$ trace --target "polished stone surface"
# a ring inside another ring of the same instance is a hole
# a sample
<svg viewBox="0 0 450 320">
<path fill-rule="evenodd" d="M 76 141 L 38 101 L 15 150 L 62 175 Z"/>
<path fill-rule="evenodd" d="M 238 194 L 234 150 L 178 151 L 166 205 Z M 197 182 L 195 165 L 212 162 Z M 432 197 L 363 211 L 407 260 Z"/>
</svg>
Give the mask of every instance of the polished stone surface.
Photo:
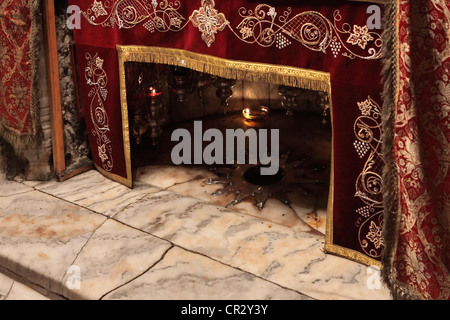
<svg viewBox="0 0 450 320">
<path fill-rule="evenodd" d="M 33 289 L 5 275 L 0 273 L 0 300 L 49 300 L 49 298 L 45 296 Z"/>
<path fill-rule="evenodd" d="M 186 299 L 186 293 L 189 293 L 189 299 L 198 300 L 271 300 L 304 300 L 309 298 L 293 290 L 287 290 L 277 285 L 261 279 L 251 274 L 225 265 L 201 255 L 197 254 L 175 247 L 157 264 L 140 277 L 106 296 L 105 299 L 125 300 L 123 299 L 142 300 L 148 299 L 179 300 Z"/>
<path fill-rule="evenodd" d="M 226 207 L 222 201 L 210 196 L 210 189 L 202 185 L 202 179 L 209 173 L 199 169 L 191 171 L 182 167 L 146 168 L 135 171 L 136 187 L 129 189 L 107 179 L 94 170 L 85 173 L 64 182 L 14 182 L 0 181 L 0 266 L 57 295 L 70 299 L 324 299 L 391 299 L 388 290 L 383 286 L 374 289 L 369 283 L 372 274 L 366 266 L 323 252 L 325 208 L 323 198 L 320 204 L 294 197 L 290 207 L 275 203 L 268 204 L 261 212 L 254 210 L 251 203 L 244 203 L 239 207 Z M 0 276 L 0 296 L 20 299 L 20 284 Z M 310 215 L 316 206 L 318 213 Z M 23 300 L 30 296 L 23 292 Z"/>
</svg>

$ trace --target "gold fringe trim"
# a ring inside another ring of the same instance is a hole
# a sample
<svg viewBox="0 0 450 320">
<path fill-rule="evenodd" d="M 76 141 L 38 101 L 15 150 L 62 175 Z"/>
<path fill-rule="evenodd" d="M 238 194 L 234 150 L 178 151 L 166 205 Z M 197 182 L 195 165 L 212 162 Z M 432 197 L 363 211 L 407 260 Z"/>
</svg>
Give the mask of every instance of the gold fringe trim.
<svg viewBox="0 0 450 320">
<path fill-rule="evenodd" d="M 329 246 L 331 249 L 333 245 L 333 216 L 334 194 L 334 148 L 334 139 L 332 139 L 331 150 L 331 168 L 329 190 L 329 194 L 327 206 L 326 228 L 325 233 L 325 245 L 324 252 L 336 253 L 328 250 Z M 334 137 L 334 125 L 333 117 L 334 113 L 331 94 L 329 94 L 330 108 L 330 115 L 331 123 L 332 137 Z"/>
<path fill-rule="evenodd" d="M 118 45 L 117 49 L 119 58 L 121 103 L 124 134 L 124 141 L 127 158 L 127 169 L 130 162 L 129 145 L 129 138 L 128 109 L 126 95 L 125 70 L 124 62 L 141 62 L 165 64 L 184 67 L 225 78 L 238 79 L 284 85 L 329 93 L 331 116 L 333 116 L 330 73 L 325 72 L 280 65 L 265 64 L 225 59 L 178 49 L 144 46 L 126 46 Z M 330 190 L 327 213 L 326 238 L 324 249 L 326 253 L 334 254 L 368 266 L 372 265 L 383 268 L 380 262 L 359 252 L 333 244 L 333 217 L 334 187 L 334 160 L 331 165 Z M 332 160 L 334 155 L 334 142 L 332 148 Z"/>
<path fill-rule="evenodd" d="M 319 91 L 326 91 L 331 97 L 331 89 L 330 74 L 325 72 L 317 71 L 286 66 L 255 63 L 225 59 L 178 49 L 166 48 L 147 46 L 129 46 L 117 45 L 119 65 L 120 91 L 122 122 L 125 158 L 127 174 L 127 178 L 109 174 L 113 180 L 121 183 L 127 186 L 131 187 L 133 183 L 132 179 L 131 156 L 128 110 L 126 91 L 125 66 L 125 62 L 138 62 L 155 63 L 186 67 L 194 70 L 200 72 L 208 73 L 219 77 L 280 84 Z"/>
<path fill-rule="evenodd" d="M 103 175 L 107 178 L 111 180 L 119 183 L 129 188 L 133 187 L 132 186 L 132 182 L 131 178 L 126 178 L 106 171 L 96 164 L 94 163 L 95 168 Z"/>
<path fill-rule="evenodd" d="M 128 61 L 154 63 L 165 64 L 184 67 L 225 78 L 253 81 L 278 84 L 312 90 L 330 92 L 330 74 L 326 72 L 312 70 L 279 65 L 256 63 L 219 58 L 208 55 L 191 52 L 180 49 L 165 48 L 148 46 L 124 46 L 118 45 L 117 48 L 120 59 L 125 62 Z"/>
<path fill-rule="evenodd" d="M 369 257 L 364 254 L 354 250 L 343 247 L 330 243 L 325 243 L 324 252 L 337 255 L 358 263 L 369 266 L 375 266 L 382 269 L 382 263 L 379 261 Z"/>
<path fill-rule="evenodd" d="M 129 117 L 127 101 L 126 90 L 126 84 L 125 63 L 124 56 L 119 53 L 119 72 L 120 94 L 120 99 L 122 122 L 124 155 L 125 159 L 126 170 L 127 178 L 118 177 L 121 179 L 117 180 L 116 178 L 112 179 L 127 186 L 131 188 L 133 186 L 132 169 L 131 156 L 130 133 Z"/>
</svg>

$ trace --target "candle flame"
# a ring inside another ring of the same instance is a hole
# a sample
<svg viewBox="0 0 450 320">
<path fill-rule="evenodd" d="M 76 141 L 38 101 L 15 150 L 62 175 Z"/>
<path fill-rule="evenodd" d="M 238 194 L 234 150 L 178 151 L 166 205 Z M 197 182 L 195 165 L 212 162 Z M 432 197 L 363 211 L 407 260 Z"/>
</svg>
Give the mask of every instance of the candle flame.
<svg viewBox="0 0 450 320">
<path fill-rule="evenodd" d="M 264 119 L 268 116 L 269 112 L 269 110 L 267 107 L 263 106 L 259 106 L 259 107 L 250 108 L 248 107 L 243 109 L 242 112 L 244 117 L 248 120 L 260 120 Z"/>
</svg>

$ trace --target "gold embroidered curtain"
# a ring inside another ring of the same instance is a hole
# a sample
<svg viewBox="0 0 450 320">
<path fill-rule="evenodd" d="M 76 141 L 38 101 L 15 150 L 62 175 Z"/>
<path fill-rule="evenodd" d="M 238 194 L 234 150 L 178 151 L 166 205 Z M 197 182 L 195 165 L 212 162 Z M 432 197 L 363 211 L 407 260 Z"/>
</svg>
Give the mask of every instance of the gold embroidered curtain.
<svg viewBox="0 0 450 320">
<path fill-rule="evenodd" d="M 28 145 L 36 139 L 38 130 L 37 115 L 38 103 L 36 83 L 37 67 L 37 58 L 40 51 L 39 42 L 39 34 L 41 19 L 39 11 L 41 1 L 35 0 L 5 0 L 0 3 L 0 120 L 0 134 L 9 142 L 18 147 L 23 147 Z"/>
</svg>

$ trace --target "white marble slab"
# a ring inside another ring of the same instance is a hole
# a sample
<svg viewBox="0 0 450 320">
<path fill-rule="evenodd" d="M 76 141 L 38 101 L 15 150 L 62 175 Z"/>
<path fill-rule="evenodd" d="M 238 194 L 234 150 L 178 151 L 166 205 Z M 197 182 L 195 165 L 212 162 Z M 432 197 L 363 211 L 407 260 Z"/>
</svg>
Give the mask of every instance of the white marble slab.
<svg viewBox="0 0 450 320">
<path fill-rule="evenodd" d="M 107 295 L 104 299 L 135 300 L 144 300 L 148 299 L 157 300 L 300 300 L 309 298 L 297 292 L 286 289 L 242 271 L 235 269 L 203 256 L 174 247 L 165 255 L 164 259 L 143 275 L 131 282 Z"/>
<path fill-rule="evenodd" d="M 14 283 L 14 280 L 9 277 L 5 275 L 0 273 L 0 300 L 5 300 L 9 294 Z"/>
<path fill-rule="evenodd" d="M 214 196 L 213 193 L 218 189 L 222 187 L 220 184 L 209 185 L 204 183 L 205 178 L 177 184 L 167 189 L 176 193 L 201 200 L 215 205 L 227 207 L 232 210 L 269 221 L 286 226 L 290 227 L 296 230 L 308 232 L 313 228 L 303 221 L 299 215 L 291 206 L 287 206 L 277 199 L 269 198 L 262 210 L 261 210 L 254 204 L 254 200 L 251 197 L 234 206 L 228 206 L 235 197 L 233 194 Z M 297 212 L 300 207 L 301 202 L 297 202 Z"/>
<path fill-rule="evenodd" d="M 15 181 L 11 181 L 4 179 L 0 179 L 0 202 L 3 197 L 7 197 L 28 192 L 33 191 L 33 188 L 31 187 Z"/>
<path fill-rule="evenodd" d="M 63 199 L 94 211 L 111 217 L 128 205 L 143 197 L 147 194 L 160 190 L 159 188 L 142 183 L 137 182 L 133 188 L 131 189 L 111 180 L 108 179 L 95 170 L 92 170 L 74 177 L 62 183 L 57 181 L 43 182 L 33 186 L 36 189 L 54 196 Z"/>
<path fill-rule="evenodd" d="M 290 206 L 294 211 L 298 217 L 312 228 L 324 234 L 326 233 L 326 223 L 328 200 L 328 195 L 321 195 L 317 197 L 306 196 L 301 194 L 300 192 L 292 192 L 288 194 L 290 201 Z"/>
<path fill-rule="evenodd" d="M 34 300 L 32 301 L 39 300 L 43 301 L 46 300 L 50 300 L 49 298 L 36 291 L 29 287 L 19 282 L 15 281 L 14 282 L 8 294 L 5 298 L 4 300 Z"/>
<path fill-rule="evenodd" d="M 368 290 L 364 276 L 367 268 L 359 264 L 344 259 L 331 256 L 322 252 L 324 237 L 320 235 L 296 231 L 291 228 L 272 223 L 217 206 L 204 203 L 196 199 L 185 197 L 166 191 L 149 195 L 140 201 L 131 205 L 117 215 L 116 218 L 123 222 L 151 233 L 189 250 L 203 254 L 231 266 L 238 268 L 319 299 L 359 299 L 388 298 L 383 290 L 374 291 Z"/>
<path fill-rule="evenodd" d="M 206 178 L 202 178 L 180 183 L 174 185 L 167 188 L 167 190 L 183 195 L 201 200 L 210 203 L 221 206 L 227 206 L 234 198 L 234 196 L 230 194 L 228 195 L 215 196 L 211 195 L 222 185 L 218 184 L 205 184 L 204 181 L 208 178 L 204 177 Z M 211 173 L 211 178 L 217 177 L 215 174 Z"/>
<path fill-rule="evenodd" d="M 105 221 L 105 217 L 64 201 L 37 191 L 32 191 L 26 193 L 1 199 L 2 210 L 0 212 L 0 264 L 8 270 L 12 270 L 18 275 L 55 293 L 60 293 L 60 282 L 67 269 L 72 263 L 78 253 L 94 231 Z"/>
<path fill-rule="evenodd" d="M 309 205 L 304 202 L 291 204 L 292 210 L 302 225 L 289 224 L 291 216 L 283 216 L 283 209 L 268 202 L 268 212 L 283 218 L 277 220 L 260 212 L 251 212 L 250 204 L 241 204 L 241 208 L 226 209 L 221 205 L 210 203 L 210 195 L 204 194 L 204 189 L 196 187 L 205 172 L 182 171 L 171 177 L 173 170 L 165 169 L 164 174 L 156 172 L 151 174 L 159 187 L 148 186 L 146 171 L 142 171 L 142 180 L 138 180 L 136 188 L 130 189 L 107 179 L 94 170 L 61 183 L 54 181 L 26 185 L 15 182 L 10 188 L 0 182 L 0 191 L 5 190 L 5 196 L 0 196 L 0 265 L 33 282 L 55 293 L 64 294 L 72 298 L 97 299 L 111 291 L 105 298 L 160 299 L 172 298 L 203 299 L 209 297 L 218 298 L 218 292 L 232 299 L 305 298 L 301 293 L 316 299 L 390 299 L 389 291 L 380 283 L 375 289 L 370 283 L 374 278 L 373 272 L 365 266 L 346 259 L 323 253 L 324 236 L 316 231 L 322 231 L 320 224 L 314 229 L 305 213 Z M 81 289 L 69 289 L 66 285 L 70 276 L 67 268 L 74 265 L 81 268 Z M 0 282 L 0 295 L 5 291 Z M 319 210 L 326 208 L 323 200 Z M 325 217 L 323 210 L 318 217 Z M 117 220 L 108 220 L 105 215 Z M 181 288 L 175 289 L 178 282 Z"/>
<path fill-rule="evenodd" d="M 177 184 L 187 182 L 192 180 L 205 179 L 214 175 L 209 170 L 201 168 L 183 166 L 163 165 L 152 165 L 150 166 L 141 167 L 136 170 L 135 177 L 136 181 L 138 181 L 162 188 L 167 188 Z"/>
<path fill-rule="evenodd" d="M 70 299 L 87 299 L 92 300 L 99 299 L 110 291 L 126 283 L 139 276 L 155 264 L 172 245 L 168 242 L 124 225 L 116 221 L 109 219 L 99 228 L 95 232 L 73 262 L 73 267 L 70 273 L 66 274 L 62 282 L 64 296 Z M 79 271 L 78 280 L 74 279 L 75 271 Z"/>
<path fill-rule="evenodd" d="M 277 199 L 269 198 L 265 204 L 264 208 L 261 210 L 258 209 L 253 202 L 253 199 L 246 201 L 240 203 L 230 208 L 239 212 L 255 217 L 266 220 L 270 222 L 291 228 L 293 230 L 305 232 L 309 232 L 313 231 L 313 228 L 303 221 L 296 213 L 291 206 L 286 205 Z"/>
</svg>

